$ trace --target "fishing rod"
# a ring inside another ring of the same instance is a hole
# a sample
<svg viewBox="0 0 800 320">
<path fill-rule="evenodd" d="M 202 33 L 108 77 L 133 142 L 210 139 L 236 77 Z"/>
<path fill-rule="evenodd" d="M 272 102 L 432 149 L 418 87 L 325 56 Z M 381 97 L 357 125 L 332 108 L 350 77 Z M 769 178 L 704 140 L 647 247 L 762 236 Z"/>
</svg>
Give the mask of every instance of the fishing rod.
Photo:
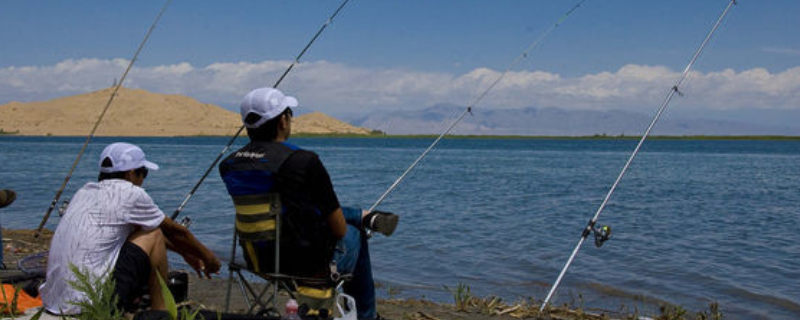
<svg viewBox="0 0 800 320">
<path fill-rule="evenodd" d="M 581 0 L 572 7 L 551 26 L 547 29 L 518 56 L 509 65 L 502 74 L 495 79 L 472 103 L 468 105 L 465 109 L 433 142 L 394 182 L 379 198 L 369 209 L 368 212 L 374 211 L 377 206 L 382 203 L 385 199 L 399 184 L 420 162 L 467 114 L 471 114 L 472 108 L 480 102 L 510 71 L 524 59 L 528 57 L 529 52 L 539 45 L 548 35 L 558 27 L 576 10 L 588 0 Z"/>
<path fill-rule="evenodd" d="M 144 38 L 141 42 L 119 81 L 116 85 L 105 106 L 99 117 L 87 138 L 66 177 L 47 210 L 34 235 L 35 237 L 39 236 L 50 215 L 57 205 L 60 198 L 82 157 L 106 113 L 113 101 L 132 67 L 156 26 L 173 0 L 167 0 L 154 21 L 149 28 Z"/>
<path fill-rule="evenodd" d="M 228 151 L 238 137 L 245 128 L 246 126 L 242 125 L 221 151 L 212 163 L 176 210 L 172 214 L 171 219 L 175 220 L 185 207 L 188 202 L 211 172 L 217 164 Z M 298 64 L 301 58 L 327 27 L 332 23 L 334 19 L 350 0 L 344 0 L 333 13 L 325 22 L 297 56 L 288 68 L 283 73 L 273 86 L 273 88 L 277 88 L 284 79 L 294 67 L 294 66 Z M 186 225 L 190 224 L 190 220 L 187 217 L 182 220 L 182 224 Z"/>
<path fill-rule="evenodd" d="M 595 234 L 595 244 L 599 248 L 605 240 L 610 239 L 610 227 L 604 226 L 599 228 L 595 227 L 597 221 L 604 208 L 635 157 L 638 153 L 642 145 L 672 99 L 675 94 L 683 95 L 678 89 L 699 57 L 701 53 L 731 8 L 736 4 L 736 0 L 731 0 L 712 28 L 696 51 L 693 57 L 676 82 L 670 89 L 664 101 L 642 136 L 638 143 L 602 202 L 594 216 L 583 230 L 580 239 L 545 299 L 540 308 L 540 312 L 544 310 L 555 291 L 557 289 L 567 270 L 573 261 L 579 249 L 588 236 L 593 233 Z"/>
</svg>

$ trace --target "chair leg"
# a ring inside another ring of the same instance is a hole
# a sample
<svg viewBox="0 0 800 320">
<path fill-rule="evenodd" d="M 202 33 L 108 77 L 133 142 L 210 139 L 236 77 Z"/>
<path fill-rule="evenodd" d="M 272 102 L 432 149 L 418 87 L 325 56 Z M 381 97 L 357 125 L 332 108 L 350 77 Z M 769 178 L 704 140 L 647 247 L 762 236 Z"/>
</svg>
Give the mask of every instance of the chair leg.
<svg viewBox="0 0 800 320">
<path fill-rule="evenodd" d="M 230 303 L 232 287 L 233 275 L 233 270 L 230 265 L 235 262 L 236 253 L 236 249 L 238 234 L 235 227 L 234 227 L 231 256 L 229 267 L 229 275 L 227 291 L 226 296 L 225 311 L 226 313 L 230 312 Z"/>
<path fill-rule="evenodd" d="M 272 295 L 265 301 L 263 301 L 265 295 L 270 291 L 270 287 L 278 285 L 271 282 L 267 282 L 267 286 L 265 287 L 259 292 L 244 279 L 240 272 L 240 282 L 245 301 L 248 307 L 247 314 L 253 314 L 257 307 L 259 307 L 261 311 L 273 309 L 275 304 L 277 300 L 276 296 Z M 273 308 L 269 308 L 272 303 Z"/>
<path fill-rule="evenodd" d="M 229 269 L 229 275 L 226 294 L 225 311 L 227 313 L 231 312 L 230 311 L 230 305 L 232 286 L 234 278 L 233 277 L 233 273 L 234 272 Z"/>
<path fill-rule="evenodd" d="M 268 300 L 264 302 L 262 302 L 262 300 L 265 294 L 269 291 L 269 286 L 270 288 L 271 284 L 268 284 L 266 288 L 265 288 L 256 296 L 255 292 L 249 285 L 248 287 L 255 298 L 253 302 L 255 303 L 250 307 L 250 308 L 247 313 L 249 314 L 253 314 L 253 310 L 254 312 L 256 306 L 260 307 L 262 311 L 266 309 L 269 309 L 268 304 L 272 301 L 272 297 Z"/>
</svg>

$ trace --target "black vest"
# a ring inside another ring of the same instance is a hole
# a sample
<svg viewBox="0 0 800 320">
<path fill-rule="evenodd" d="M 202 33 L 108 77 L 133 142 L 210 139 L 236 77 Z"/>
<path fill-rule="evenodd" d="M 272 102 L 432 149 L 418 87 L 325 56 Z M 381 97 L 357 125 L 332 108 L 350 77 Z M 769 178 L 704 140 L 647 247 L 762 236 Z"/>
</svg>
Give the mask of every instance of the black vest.
<svg viewBox="0 0 800 320">
<path fill-rule="evenodd" d="M 313 204 L 298 199 L 304 198 L 287 195 L 282 186 L 287 180 L 304 181 L 303 172 L 291 172 L 280 168 L 297 152 L 304 152 L 291 145 L 282 143 L 252 142 L 223 160 L 218 168 L 236 208 L 236 228 L 249 268 L 257 272 L 274 272 L 274 262 L 276 215 L 280 214 L 281 256 L 281 273 L 308 276 L 316 275 L 325 270 L 331 261 L 335 244 L 326 221 Z"/>
</svg>

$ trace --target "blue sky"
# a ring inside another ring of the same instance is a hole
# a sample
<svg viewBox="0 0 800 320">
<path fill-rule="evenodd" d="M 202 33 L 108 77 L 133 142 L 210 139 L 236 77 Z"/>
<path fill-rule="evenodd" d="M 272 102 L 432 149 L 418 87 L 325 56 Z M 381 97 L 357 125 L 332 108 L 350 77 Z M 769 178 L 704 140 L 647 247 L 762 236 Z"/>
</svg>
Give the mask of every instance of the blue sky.
<svg viewBox="0 0 800 320">
<path fill-rule="evenodd" d="M 514 58 L 578 1 L 554 0 L 435 0 L 352 0 L 305 56 L 302 65 L 280 86 L 310 108 L 335 114 L 421 108 L 443 102 L 468 105 Z M 624 109 L 652 113 L 728 2 L 724 0 L 647 1 L 643 0 L 589 0 L 545 40 L 486 100 L 486 108 L 514 108 L 531 106 L 582 109 Z M 153 34 L 125 85 L 166 93 L 178 93 L 233 109 L 242 95 L 254 87 L 271 85 L 331 13 L 340 1 L 174 1 Z M 108 86 L 121 73 L 164 1 L 0 1 L 0 103 L 39 100 L 92 91 Z M 684 90 L 687 95 L 675 103 L 677 112 L 699 111 L 712 117 L 727 113 L 751 114 L 759 111 L 781 115 L 800 110 L 800 0 L 739 0 L 699 61 Z"/>
</svg>

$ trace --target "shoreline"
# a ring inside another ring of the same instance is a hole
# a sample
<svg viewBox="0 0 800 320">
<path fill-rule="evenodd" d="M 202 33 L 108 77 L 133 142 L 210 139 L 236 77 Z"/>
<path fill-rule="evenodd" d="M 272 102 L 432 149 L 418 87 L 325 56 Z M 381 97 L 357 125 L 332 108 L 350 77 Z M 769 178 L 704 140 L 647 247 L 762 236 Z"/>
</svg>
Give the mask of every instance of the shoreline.
<svg viewBox="0 0 800 320">
<path fill-rule="evenodd" d="M 446 135 L 446 138 L 453 139 L 498 140 L 638 140 L 642 136 L 632 135 L 617 135 L 595 134 L 583 136 L 558 136 L 536 135 L 529 136 L 521 135 Z M 770 135 L 649 135 L 647 140 L 675 140 L 698 141 L 800 141 L 800 136 Z M 411 135 L 397 135 L 375 134 L 364 135 L 358 134 L 292 134 L 292 138 L 343 138 L 366 139 L 436 139 L 438 135 L 427 134 Z M 180 139 L 187 138 L 231 138 L 233 135 L 190 135 L 168 136 L 151 136 L 103 135 L 94 137 L 103 138 L 176 138 Z M 81 135 L 21 135 L 17 133 L 0 131 L 0 137 L 42 138 L 86 138 Z"/>
<path fill-rule="evenodd" d="M 468 285 L 461 284 L 449 290 L 453 298 L 453 303 L 436 302 L 421 298 L 408 297 L 399 299 L 391 297 L 384 299 L 379 298 L 377 308 L 382 316 L 391 319 L 420 320 L 442 320 L 449 319 L 472 320 L 506 320 L 517 319 L 572 320 L 631 319 L 695 319 L 695 314 L 697 319 L 721 319 L 721 315 L 718 311 L 718 305 L 712 304 L 708 310 L 697 312 L 688 312 L 680 306 L 666 304 L 661 307 L 660 314 L 640 315 L 638 310 L 620 309 L 618 311 L 586 308 L 574 302 L 551 306 L 543 313 L 538 311 L 541 301 L 530 298 L 513 301 L 507 301 L 492 295 L 481 297 L 472 294 Z M 47 250 L 53 234 L 52 230 L 44 229 L 40 237 L 33 237 L 35 230 L 27 229 L 2 229 L 2 234 L 4 254 L 3 259 L 11 272 L 18 271 L 17 262 L 26 256 Z M 212 279 L 201 279 L 191 270 L 179 270 L 189 274 L 189 292 L 185 304 L 224 312 L 228 283 L 228 274 L 224 273 L 216 276 Z M 231 312 L 238 313 L 244 312 L 247 308 L 237 284 L 233 283 L 231 294 Z M 669 315 L 674 315 L 678 312 L 685 312 L 689 318 L 670 318 Z M 285 293 L 280 299 L 278 306 L 286 300 Z M 376 289 L 381 290 L 382 285 L 376 282 Z M 258 282 L 257 286 L 263 286 L 264 282 Z"/>
</svg>

